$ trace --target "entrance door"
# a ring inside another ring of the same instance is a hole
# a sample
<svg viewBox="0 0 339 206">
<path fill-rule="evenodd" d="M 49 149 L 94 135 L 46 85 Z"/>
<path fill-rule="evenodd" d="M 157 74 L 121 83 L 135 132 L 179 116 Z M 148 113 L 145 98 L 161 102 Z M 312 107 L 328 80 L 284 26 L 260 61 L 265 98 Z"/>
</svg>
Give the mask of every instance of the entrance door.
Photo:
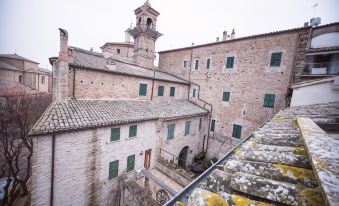
<svg viewBox="0 0 339 206">
<path fill-rule="evenodd" d="M 149 169 L 150 168 L 151 160 L 151 149 L 147 150 L 146 149 L 145 154 L 144 165 L 145 169 Z"/>
<path fill-rule="evenodd" d="M 183 148 L 179 154 L 178 165 L 183 168 L 185 169 L 186 167 L 186 163 L 187 155 L 189 147 L 187 146 Z"/>
</svg>

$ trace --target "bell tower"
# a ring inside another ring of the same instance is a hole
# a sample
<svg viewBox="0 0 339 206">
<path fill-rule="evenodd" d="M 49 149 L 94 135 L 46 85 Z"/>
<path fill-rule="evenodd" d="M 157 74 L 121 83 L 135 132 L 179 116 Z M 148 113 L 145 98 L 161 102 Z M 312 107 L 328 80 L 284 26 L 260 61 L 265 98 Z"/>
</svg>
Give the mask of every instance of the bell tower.
<svg viewBox="0 0 339 206">
<path fill-rule="evenodd" d="M 139 65 L 143 67 L 150 68 L 154 68 L 154 61 L 156 57 L 155 54 L 155 42 L 162 34 L 156 30 L 156 25 L 157 17 L 161 14 L 151 7 L 151 5 L 148 0 L 141 6 L 134 10 L 136 17 L 136 25 L 134 28 L 128 29 L 128 33 L 134 38 L 134 61 Z"/>
</svg>

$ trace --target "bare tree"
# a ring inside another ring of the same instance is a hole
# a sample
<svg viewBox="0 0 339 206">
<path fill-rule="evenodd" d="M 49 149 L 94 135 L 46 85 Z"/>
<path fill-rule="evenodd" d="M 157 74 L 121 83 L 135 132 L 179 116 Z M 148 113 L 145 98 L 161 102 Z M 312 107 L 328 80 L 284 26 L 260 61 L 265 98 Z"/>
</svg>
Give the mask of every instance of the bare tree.
<svg viewBox="0 0 339 206">
<path fill-rule="evenodd" d="M 0 163 L 1 172 L 0 177 L 7 177 L 7 184 L 5 187 L 5 196 L 2 204 L 12 205 L 19 195 L 23 195 L 24 196 L 29 194 L 27 183 L 31 174 L 31 160 L 33 149 L 33 145 L 32 138 L 28 136 L 30 130 L 51 102 L 51 94 L 29 94 L 22 92 L 18 93 L 8 94 L 0 97 L 0 158 L 2 165 Z"/>
</svg>

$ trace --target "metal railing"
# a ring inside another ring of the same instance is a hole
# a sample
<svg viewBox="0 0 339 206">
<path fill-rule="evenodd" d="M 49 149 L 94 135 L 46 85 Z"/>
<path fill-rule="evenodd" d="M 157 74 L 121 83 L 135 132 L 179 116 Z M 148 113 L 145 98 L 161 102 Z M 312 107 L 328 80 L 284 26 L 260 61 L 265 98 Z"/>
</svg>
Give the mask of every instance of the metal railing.
<svg viewBox="0 0 339 206">
<path fill-rule="evenodd" d="M 171 159 L 173 163 L 179 166 L 180 168 L 181 166 L 179 164 L 175 163 L 175 160 L 178 160 L 178 163 L 180 159 L 186 167 L 193 167 L 199 170 L 204 171 L 203 169 L 198 166 L 198 165 L 193 162 L 188 165 L 187 166 L 187 161 L 167 151 L 161 148 L 160 149 L 160 157 L 162 157 L 165 159 Z M 163 157 L 163 156 L 164 153 L 170 156 L 170 158 Z M 182 168 L 185 169 L 187 168 Z"/>
<path fill-rule="evenodd" d="M 304 75 L 334 75 L 339 74 L 339 61 L 334 61 L 330 62 L 314 63 L 304 63 L 303 74 Z"/>
</svg>

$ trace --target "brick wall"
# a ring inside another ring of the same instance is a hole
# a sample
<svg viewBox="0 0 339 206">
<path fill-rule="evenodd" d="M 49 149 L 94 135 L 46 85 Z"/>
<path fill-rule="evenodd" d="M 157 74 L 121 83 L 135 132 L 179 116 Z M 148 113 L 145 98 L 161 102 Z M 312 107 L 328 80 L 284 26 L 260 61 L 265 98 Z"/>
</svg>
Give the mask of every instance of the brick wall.
<svg viewBox="0 0 339 206">
<path fill-rule="evenodd" d="M 190 73 L 191 81 L 200 85 L 200 98 L 213 105 L 212 119 L 216 120 L 215 132 L 210 134 L 213 137 L 224 138 L 232 136 L 233 124 L 238 124 L 242 126 L 242 130 L 241 137 L 243 138 L 250 134 L 257 127 L 274 113 L 278 111 L 285 106 L 285 95 L 290 82 L 291 73 L 293 69 L 298 36 L 298 32 L 292 32 L 235 41 L 232 41 L 189 49 L 160 53 L 159 62 L 159 68 L 177 75 L 188 80 Z M 282 61 L 280 67 L 269 67 L 271 52 L 282 52 Z M 265 93 L 274 93 L 276 96 L 274 109 L 263 107 Z M 229 56 L 234 56 L 235 60 L 234 69 L 225 69 L 226 59 Z M 223 91 L 230 92 L 230 102 L 222 102 L 222 95 Z M 211 69 L 206 69 L 206 59 L 211 58 Z M 199 59 L 199 69 L 195 70 L 195 59 Z M 188 62 L 188 67 L 184 69 L 183 64 L 184 59 Z M 192 63 L 192 72 L 188 71 Z M 213 150 L 217 148 L 209 148 Z"/>
<path fill-rule="evenodd" d="M 105 205 L 114 186 L 115 180 L 108 180 L 109 168 L 109 162 L 119 160 L 119 173 L 123 172 L 126 168 L 127 164 L 127 157 L 130 155 L 135 155 L 135 169 L 143 167 L 145 150 L 152 149 L 152 156 L 151 167 L 153 167 L 154 161 L 155 140 L 156 136 L 155 121 L 140 122 L 138 124 L 137 137 L 133 139 L 128 139 L 129 125 L 124 125 L 120 126 L 120 140 L 116 142 L 110 142 L 111 127 L 56 134 L 55 155 L 54 194 L 54 205 Z M 33 139 L 34 147 L 32 165 L 32 205 L 49 205 L 51 183 L 50 185 L 51 175 L 52 135 L 36 137 Z M 133 172 L 128 175 L 132 176 Z"/>
<path fill-rule="evenodd" d="M 127 99 L 150 100 L 152 92 L 152 80 L 140 77 L 136 77 L 124 75 L 115 74 L 84 69 L 77 69 L 75 77 L 75 97 L 81 99 Z M 169 94 L 170 87 L 176 87 L 175 95 L 174 99 L 186 99 L 188 94 L 189 85 L 163 81 L 155 80 L 154 85 L 153 95 L 154 99 L 161 100 L 173 99 Z M 73 70 L 69 75 L 69 96 L 73 96 Z M 147 91 L 146 96 L 139 96 L 139 91 L 140 83 L 147 84 Z M 158 98 L 158 86 L 160 85 L 164 86 L 164 96 Z"/>
</svg>

